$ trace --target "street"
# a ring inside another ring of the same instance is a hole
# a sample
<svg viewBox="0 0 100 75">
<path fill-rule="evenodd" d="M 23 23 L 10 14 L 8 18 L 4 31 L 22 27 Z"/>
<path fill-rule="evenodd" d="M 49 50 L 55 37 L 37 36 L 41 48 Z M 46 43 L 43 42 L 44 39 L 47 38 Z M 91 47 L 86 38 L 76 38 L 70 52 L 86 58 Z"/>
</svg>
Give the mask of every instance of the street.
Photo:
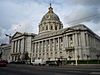
<svg viewBox="0 0 100 75">
<path fill-rule="evenodd" d="M 91 66 L 93 67 L 89 66 L 88 67 L 86 66 L 87 67 L 77 66 L 79 67 L 74 66 L 70 66 L 66 67 L 68 66 L 64 67 L 56 67 L 50 66 L 52 67 L 44 66 L 36 66 L 28 65 L 14 64 L 8 64 L 8 66 L 6 67 L 0 67 L 0 75 L 100 75 L 100 67 L 95 68 L 97 67 L 95 66 Z"/>
</svg>

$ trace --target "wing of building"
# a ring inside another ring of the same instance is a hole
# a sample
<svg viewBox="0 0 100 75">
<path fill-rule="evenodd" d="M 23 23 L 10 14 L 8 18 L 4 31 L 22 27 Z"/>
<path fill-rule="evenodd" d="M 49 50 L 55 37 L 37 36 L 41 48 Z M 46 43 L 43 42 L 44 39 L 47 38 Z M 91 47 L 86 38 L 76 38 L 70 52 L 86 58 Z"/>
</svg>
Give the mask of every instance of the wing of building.
<svg viewBox="0 0 100 75">
<path fill-rule="evenodd" d="M 10 58 L 11 44 L 1 44 L 0 47 L 0 52 L 1 56 L 0 59 L 7 60 L 8 60 L 9 63 L 11 61 Z"/>
<path fill-rule="evenodd" d="M 97 35 L 91 30 L 87 27 L 85 25 L 81 24 L 66 28 L 63 28 L 63 25 L 59 18 L 54 12 L 52 7 L 50 6 L 48 9 L 48 11 L 43 17 L 40 23 L 39 24 L 39 32 L 38 34 L 28 33 L 24 33 L 16 32 L 12 37 L 11 44 L 11 48 L 10 57 L 12 61 L 15 61 L 21 59 L 23 57 L 23 53 L 28 52 L 29 57 L 32 59 L 43 59 L 47 61 L 50 60 L 50 61 L 54 61 L 61 58 L 61 59 L 74 60 L 78 59 L 79 60 L 87 60 L 87 58 L 92 59 L 97 59 L 96 55 L 100 55 L 100 37 Z"/>
</svg>

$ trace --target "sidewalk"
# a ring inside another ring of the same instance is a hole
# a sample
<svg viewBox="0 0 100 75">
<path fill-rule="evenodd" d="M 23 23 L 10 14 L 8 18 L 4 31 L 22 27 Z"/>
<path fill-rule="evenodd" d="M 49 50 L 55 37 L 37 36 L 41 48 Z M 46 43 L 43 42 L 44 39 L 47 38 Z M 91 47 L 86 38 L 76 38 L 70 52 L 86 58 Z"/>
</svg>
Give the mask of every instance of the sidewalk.
<svg viewBox="0 0 100 75">
<path fill-rule="evenodd" d="M 70 65 L 72 64 L 69 64 L 65 65 L 61 65 L 58 67 L 67 68 L 88 68 L 95 69 L 93 68 L 97 69 L 96 68 L 100 69 L 100 64 L 82 64 L 74 65 L 76 64 Z"/>
</svg>

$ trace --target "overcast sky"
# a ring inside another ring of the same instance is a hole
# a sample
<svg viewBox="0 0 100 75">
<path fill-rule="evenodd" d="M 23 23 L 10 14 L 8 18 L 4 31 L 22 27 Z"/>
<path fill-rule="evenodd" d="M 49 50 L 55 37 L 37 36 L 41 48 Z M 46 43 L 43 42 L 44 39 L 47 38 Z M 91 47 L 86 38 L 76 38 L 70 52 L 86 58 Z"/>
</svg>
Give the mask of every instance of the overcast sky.
<svg viewBox="0 0 100 75">
<path fill-rule="evenodd" d="M 64 26 L 64 28 L 81 23 L 84 24 L 91 29 L 97 34 L 100 35 L 100 0 L 0 0 L 0 43 L 7 42 L 7 38 L 8 39 L 5 35 L 6 34 L 12 35 L 17 31 L 21 32 L 25 32 L 38 33 L 38 26 L 44 14 L 48 11 L 49 3 L 52 3 L 52 7 L 53 7 L 55 13 L 58 15 Z"/>
</svg>

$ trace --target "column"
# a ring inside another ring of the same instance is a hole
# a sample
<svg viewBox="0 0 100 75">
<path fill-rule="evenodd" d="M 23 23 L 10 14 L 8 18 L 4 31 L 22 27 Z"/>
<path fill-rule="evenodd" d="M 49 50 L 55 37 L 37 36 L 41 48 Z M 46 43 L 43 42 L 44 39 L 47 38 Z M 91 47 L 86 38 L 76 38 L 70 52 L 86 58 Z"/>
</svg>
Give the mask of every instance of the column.
<svg viewBox="0 0 100 75">
<path fill-rule="evenodd" d="M 78 45 L 78 40 L 77 33 L 75 33 L 75 46 L 77 49 Z"/>
<path fill-rule="evenodd" d="M 56 50 L 60 51 L 60 40 L 58 36 L 58 49 Z"/>
<path fill-rule="evenodd" d="M 89 46 L 89 38 L 87 32 L 86 35 L 87 46 Z"/>
<path fill-rule="evenodd" d="M 23 47 L 24 53 L 26 51 L 25 46 L 25 38 L 24 36 L 23 43 L 24 47 L 23 45 L 24 49 Z"/>
<path fill-rule="evenodd" d="M 53 42 L 54 43 L 53 45 L 54 47 L 53 46 L 53 51 L 55 51 L 56 47 L 55 39 L 54 37 Z"/>
<path fill-rule="evenodd" d="M 44 58 L 43 53 L 43 42 L 42 40 L 41 47 L 41 58 L 43 59 Z"/>
<path fill-rule="evenodd" d="M 12 48 L 11 53 L 15 52 L 14 51 L 14 40 L 11 45 L 12 46 L 11 50 Z"/>
<path fill-rule="evenodd" d="M 16 42 L 16 54 L 18 51 L 18 39 Z"/>
<path fill-rule="evenodd" d="M 67 46 L 66 47 L 67 42 L 66 39 L 66 35 L 64 34 L 63 38 L 62 36 L 63 41 L 62 42 L 63 46 L 63 50 L 65 50 Z"/>
<path fill-rule="evenodd" d="M 83 47 L 83 49 L 86 45 L 86 39 L 85 32 L 82 32 L 81 35 L 81 40 L 80 44 L 81 42 L 81 47 Z"/>
<path fill-rule="evenodd" d="M 75 34 L 73 34 L 73 46 L 75 50 L 75 43 L 76 45 L 75 41 L 76 43 L 75 38 Z M 74 57 L 72 58 L 75 58 L 75 54 L 73 54 Z"/>
<path fill-rule="evenodd" d="M 77 42 L 78 42 L 77 38 L 78 40 L 77 33 L 75 33 L 75 34 L 75 63 L 77 66 L 77 51 L 78 47 L 77 49 L 78 45 Z"/>
<path fill-rule="evenodd" d="M 14 53 L 16 53 L 16 40 L 15 43 Z"/>
<path fill-rule="evenodd" d="M 14 53 L 14 41 L 12 41 L 11 45 L 11 49 L 10 53 Z M 10 58 L 11 61 L 13 61 L 13 55 L 11 55 Z"/>
<path fill-rule="evenodd" d="M 47 51 L 47 40 L 45 40 L 45 44 L 44 55 L 44 59 L 46 59 L 47 53 L 46 49 Z"/>
<path fill-rule="evenodd" d="M 48 52 L 49 56 L 48 56 L 50 59 L 51 47 L 51 39 L 49 39 L 49 51 Z"/>
<path fill-rule="evenodd" d="M 36 59 L 36 52 L 37 48 L 36 50 L 37 43 L 35 41 L 35 48 L 34 53 Z"/>
<path fill-rule="evenodd" d="M 21 38 L 19 41 L 19 52 L 21 52 Z"/>
<path fill-rule="evenodd" d="M 17 51 L 19 54 L 19 40 L 17 40 Z"/>
<path fill-rule="evenodd" d="M 47 52 L 50 52 L 51 48 L 51 39 L 49 39 L 49 51 Z"/>
<path fill-rule="evenodd" d="M 40 40 L 38 43 L 38 58 L 40 58 Z"/>
<path fill-rule="evenodd" d="M 65 47 L 68 48 L 68 36 L 67 35 L 65 36 L 66 40 Z M 64 40 L 63 39 L 63 41 L 64 41 Z"/>
<path fill-rule="evenodd" d="M 55 50 L 59 53 L 57 54 L 59 58 L 61 56 L 60 52 L 62 52 L 61 48 L 60 47 L 61 43 L 60 45 L 60 39 L 59 38 L 61 37 L 58 37 L 58 49 L 56 48 L 58 50 Z"/>
</svg>

